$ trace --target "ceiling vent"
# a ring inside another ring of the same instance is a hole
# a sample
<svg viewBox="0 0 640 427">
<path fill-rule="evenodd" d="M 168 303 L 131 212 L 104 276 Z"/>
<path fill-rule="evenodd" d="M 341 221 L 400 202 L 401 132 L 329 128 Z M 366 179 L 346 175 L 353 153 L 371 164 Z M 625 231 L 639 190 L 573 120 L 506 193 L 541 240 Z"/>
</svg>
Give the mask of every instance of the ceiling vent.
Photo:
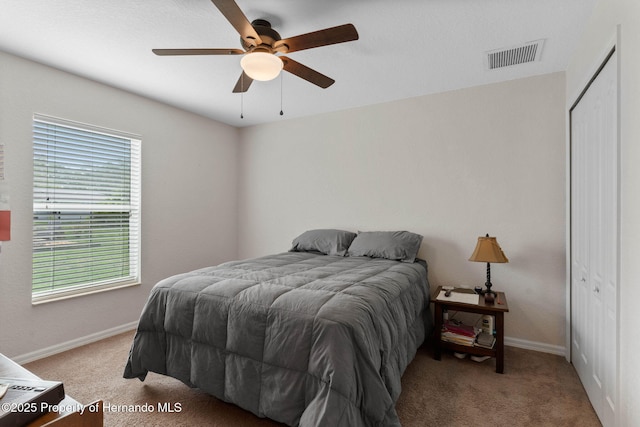
<svg viewBox="0 0 640 427">
<path fill-rule="evenodd" d="M 531 62 L 538 61 L 541 56 L 544 40 L 539 40 L 512 47 L 495 50 L 487 52 L 487 65 L 489 70 L 500 68 Z"/>
</svg>

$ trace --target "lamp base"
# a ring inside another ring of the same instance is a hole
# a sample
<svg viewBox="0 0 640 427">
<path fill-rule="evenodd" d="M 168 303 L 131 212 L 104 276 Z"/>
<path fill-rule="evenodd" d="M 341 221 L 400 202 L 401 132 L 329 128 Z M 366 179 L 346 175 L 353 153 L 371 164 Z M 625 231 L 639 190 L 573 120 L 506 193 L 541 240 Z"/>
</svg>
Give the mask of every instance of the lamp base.
<svg viewBox="0 0 640 427">
<path fill-rule="evenodd" d="M 495 292 L 490 291 L 488 292 L 483 293 L 484 297 L 484 300 L 485 304 L 494 304 L 495 300 L 494 294 L 495 295 L 496 295 Z"/>
<path fill-rule="evenodd" d="M 484 300 L 485 304 L 494 304 L 497 293 L 491 290 L 492 285 L 490 281 L 489 281 L 485 283 L 486 289 L 480 293 L 484 296 Z"/>
</svg>

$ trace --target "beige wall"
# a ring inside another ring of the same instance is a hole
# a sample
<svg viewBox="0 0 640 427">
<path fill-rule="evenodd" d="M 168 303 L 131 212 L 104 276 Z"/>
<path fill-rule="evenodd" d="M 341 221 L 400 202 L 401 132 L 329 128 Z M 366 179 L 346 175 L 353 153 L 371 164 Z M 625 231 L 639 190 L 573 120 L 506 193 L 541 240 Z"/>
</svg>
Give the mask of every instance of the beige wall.
<svg viewBox="0 0 640 427">
<path fill-rule="evenodd" d="M 10 356 L 23 355 L 99 333 L 137 320 L 152 285 L 165 276 L 236 258 L 237 129 L 87 80 L 0 52 L 0 143 L 5 143 L 5 176 L 10 185 L 12 216 L 12 240 L 3 244 L 0 256 L 0 352 Z M 31 304 L 32 122 L 34 112 L 142 135 L 142 285 L 129 288 L 35 306 Z"/>
<path fill-rule="evenodd" d="M 494 287 L 507 291 L 511 310 L 507 317 L 506 331 L 511 343 L 559 353 L 564 352 L 564 247 L 565 81 L 563 73 L 512 81 L 240 130 L 37 64 L 0 53 L 0 141 L 6 144 L 6 178 L 12 183 L 13 239 L 4 245 L 0 259 L 0 323 L 21 325 L 0 334 L 0 351 L 10 355 L 22 355 L 135 321 L 152 284 L 167 275 L 236 258 L 288 250 L 292 238 L 306 229 L 328 226 L 354 230 L 408 229 L 426 236 L 419 255 L 429 260 L 431 284 L 460 284 L 471 286 L 484 283 L 485 265 L 467 261 L 478 235 L 495 234 L 512 262 L 492 267 Z M 36 306 L 30 306 L 31 245 L 31 121 L 34 111 L 143 135 L 143 286 Z"/>
<path fill-rule="evenodd" d="M 307 229 L 333 227 L 351 230 L 410 230 L 426 236 L 419 255 L 429 260 L 431 285 L 463 284 L 471 286 L 484 283 L 486 265 L 467 261 L 479 236 L 488 233 L 497 237 L 511 263 L 491 266 L 493 287 L 507 292 L 510 310 L 506 318 L 506 333 L 511 343 L 560 353 L 564 352 L 565 280 L 565 210 L 564 193 L 565 167 L 564 72 L 490 85 L 322 115 L 241 129 L 239 197 L 239 253 L 242 258 L 287 250 L 293 237 Z"/>
<path fill-rule="evenodd" d="M 640 171 L 638 167 L 640 159 L 640 2 L 636 0 L 602 0 L 598 5 L 566 72 L 567 84 L 567 108 L 574 102 L 576 97 L 601 62 L 612 41 L 616 42 L 616 33 L 619 25 L 620 33 L 618 48 L 620 80 L 620 210 L 620 242 L 619 311 L 619 386 L 618 393 L 619 413 L 617 426 L 636 426 L 640 421 L 640 365 L 637 360 L 640 350 L 637 329 L 640 319 L 638 304 L 640 300 L 640 264 L 637 260 L 640 256 Z"/>
</svg>

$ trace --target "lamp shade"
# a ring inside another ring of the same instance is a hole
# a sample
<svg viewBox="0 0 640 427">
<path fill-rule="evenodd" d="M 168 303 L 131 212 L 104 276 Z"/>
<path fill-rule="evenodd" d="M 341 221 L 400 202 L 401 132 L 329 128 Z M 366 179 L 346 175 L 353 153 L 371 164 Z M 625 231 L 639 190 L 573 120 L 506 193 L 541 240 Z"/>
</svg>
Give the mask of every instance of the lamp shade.
<svg viewBox="0 0 640 427">
<path fill-rule="evenodd" d="M 280 58 L 273 54 L 265 52 L 255 52 L 251 53 L 245 54 L 241 60 L 241 67 L 248 76 L 254 80 L 265 81 L 271 80 L 277 77 L 283 68 L 283 63 Z"/>
<path fill-rule="evenodd" d="M 484 237 L 478 237 L 478 241 L 474 251 L 468 261 L 494 263 L 505 263 L 509 262 L 498 243 L 495 237 L 489 237 L 488 235 Z"/>
</svg>

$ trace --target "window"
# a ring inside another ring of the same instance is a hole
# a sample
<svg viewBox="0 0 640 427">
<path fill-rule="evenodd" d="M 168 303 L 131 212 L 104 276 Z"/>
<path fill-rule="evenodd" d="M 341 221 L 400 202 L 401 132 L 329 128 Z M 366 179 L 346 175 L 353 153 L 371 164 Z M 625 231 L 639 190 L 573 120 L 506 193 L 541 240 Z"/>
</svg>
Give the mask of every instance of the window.
<svg viewBox="0 0 640 427">
<path fill-rule="evenodd" d="M 140 178 L 140 140 L 131 135 L 44 116 L 35 115 L 33 125 L 33 179 L 33 262 L 32 299 L 33 303 L 132 284 L 139 282 Z"/>
</svg>

